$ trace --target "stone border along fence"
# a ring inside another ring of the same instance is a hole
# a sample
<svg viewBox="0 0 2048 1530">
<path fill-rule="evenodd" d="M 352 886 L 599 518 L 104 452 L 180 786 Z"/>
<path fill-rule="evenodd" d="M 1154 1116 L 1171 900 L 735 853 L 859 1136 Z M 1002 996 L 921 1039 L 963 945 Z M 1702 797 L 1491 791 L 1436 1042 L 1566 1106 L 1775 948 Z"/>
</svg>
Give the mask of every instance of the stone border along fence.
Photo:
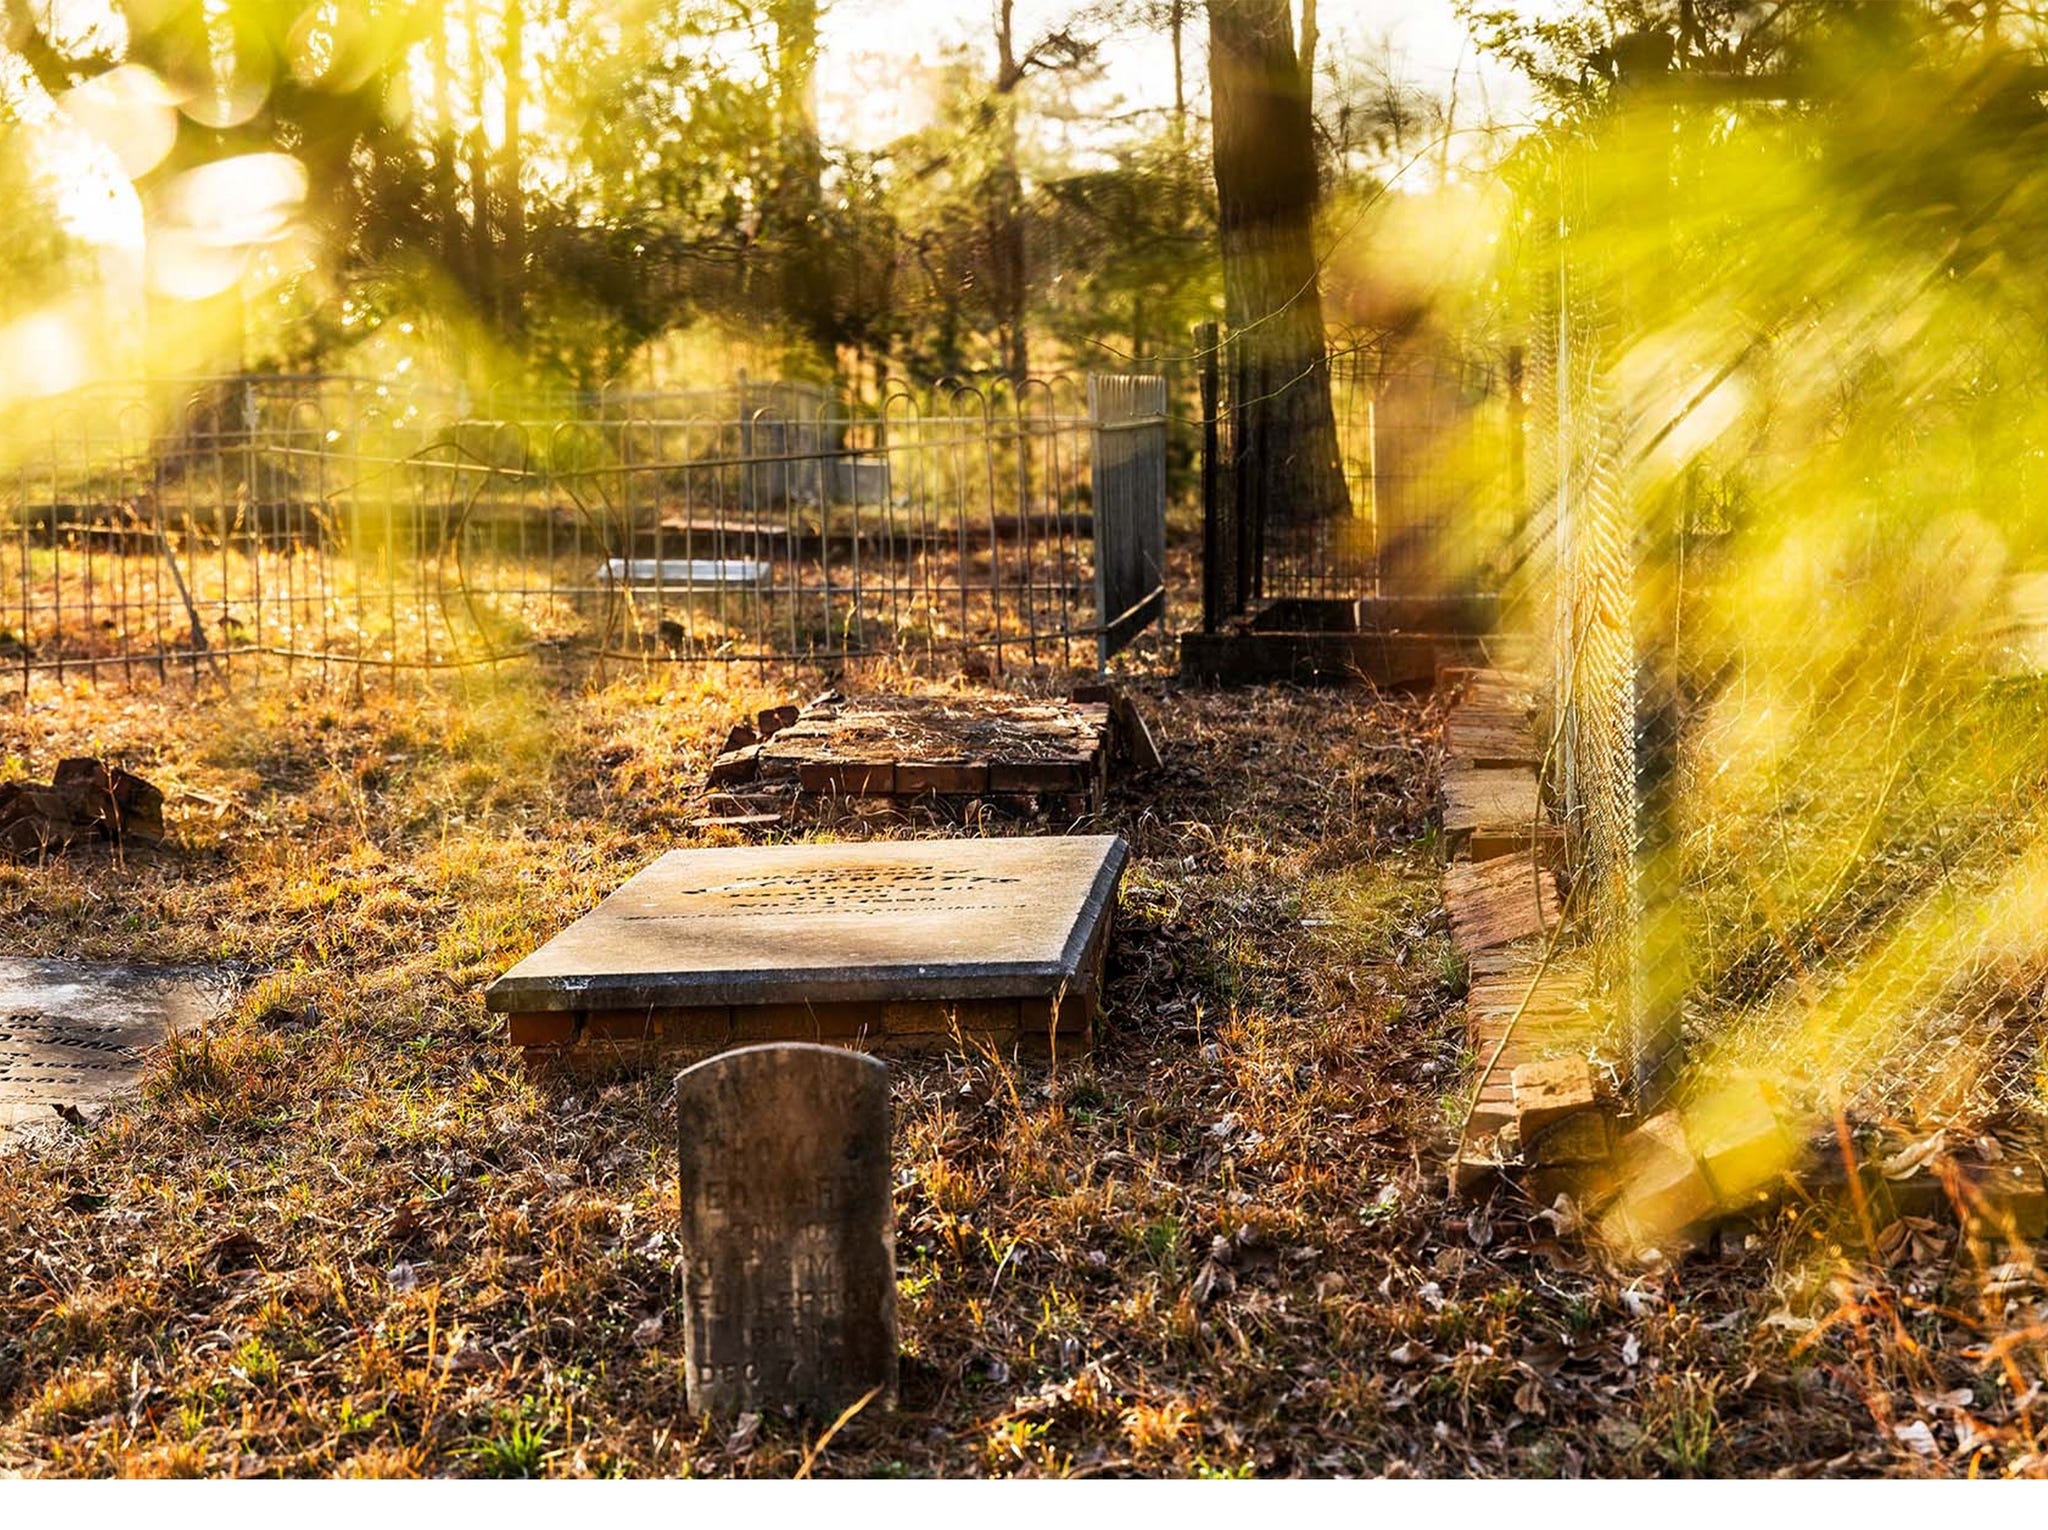
<svg viewBox="0 0 2048 1530">
<path fill-rule="evenodd" d="M 1165 409 L 1157 379 L 1112 377 L 1007 384 L 898 387 L 873 406 L 850 407 L 827 390 L 785 382 L 693 391 L 470 397 L 400 381 L 308 374 L 103 386 L 13 409 L 0 422 L 0 674 L 127 681 L 212 678 L 228 683 L 306 667 L 395 676 L 553 654 L 658 663 L 980 656 L 987 667 L 1093 667 L 1164 619 Z"/>
<path fill-rule="evenodd" d="M 1457 694 L 1447 725 L 1441 792 L 1446 836 L 1452 856 L 1442 879 L 1452 939 L 1470 977 L 1464 1012 L 1475 1073 L 1450 1172 L 1453 1191 L 1475 1196 L 1506 1175 L 1541 1205 L 1570 1204 L 1578 1214 L 1598 1216 L 1608 1237 L 1630 1248 L 1652 1248 L 1764 1201 L 1800 1156 L 1770 1091 L 1753 1079 L 1724 1086 L 1688 1112 L 1636 1107 L 1642 1096 L 1626 1073 L 1600 1056 L 1611 1055 L 1584 949 L 1571 946 L 1556 874 L 1565 843 L 1539 796 L 1538 695 L 1529 675 L 1495 669 L 1452 669 L 1441 677 Z"/>
<path fill-rule="evenodd" d="M 1615 1055 L 1584 948 L 1571 943 L 1555 872 L 1564 844 L 1538 794 L 1537 695 L 1529 676 L 1495 669 L 1449 669 L 1441 678 L 1457 695 L 1447 726 L 1441 793 L 1451 855 L 1442 880 L 1452 940 L 1470 975 L 1464 1017 L 1475 1072 L 1450 1171 L 1453 1191 L 1475 1197 L 1506 1176 L 1543 1206 L 1570 1205 L 1576 1226 L 1594 1225 L 1619 1246 L 1642 1251 L 1693 1237 L 1720 1220 L 1748 1216 L 1771 1205 L 1794 1178 L 1809 1190 L 1843 1190 L 1849 1169 L 1812 1138 L 1813 1120 L 1768 1073 L 1721 1071 L 1692 1079 L 1681 1101 L 1648 1095 L 1602 1054 Z M 2048 1238 L 2048 1184 L 2038 1155 L 1972 1152 L 1945 1157 L 1909 1149 L 1890 1159 L 1856 1166 L 1857 1187 L 1843 1199 L 1874 1208 L 1879 1216 L 1956 1214 L 1976 1239 L 2029 1244 Z"/>
</svg>

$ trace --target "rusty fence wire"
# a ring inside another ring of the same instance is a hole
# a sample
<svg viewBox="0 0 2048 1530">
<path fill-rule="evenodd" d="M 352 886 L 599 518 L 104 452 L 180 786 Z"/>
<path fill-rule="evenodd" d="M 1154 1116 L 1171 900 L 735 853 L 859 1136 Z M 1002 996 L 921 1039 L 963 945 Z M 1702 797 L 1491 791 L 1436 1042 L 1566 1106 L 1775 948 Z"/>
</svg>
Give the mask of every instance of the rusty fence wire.
<svg viewBox="0 0 2048 1530">
<path fill-rule="evenodd" d="M 396 674 L 487 664 L 538 652 L 682 663 L 982 655 L 989 668 L 1093 666 L 1110 623 L 1129 641 L 1132 613 L 1099 609 L 1095 470 L 1105 432 L 1079 379 L 895 389 L 862 407 L 808 385 L 755 383 L 687 392 L 511 393 L 476 398 L 409 382 L 338 376 L 243 376 L 95 388 L 11 410 L 0 422 L 0 673 L 97 680 L 250 675 L 307 665 Z M 1126 408 L 1114 424 L 1118 530 L 1148 545 L 1165 512 L 1164 424 Z"/>
</svg>

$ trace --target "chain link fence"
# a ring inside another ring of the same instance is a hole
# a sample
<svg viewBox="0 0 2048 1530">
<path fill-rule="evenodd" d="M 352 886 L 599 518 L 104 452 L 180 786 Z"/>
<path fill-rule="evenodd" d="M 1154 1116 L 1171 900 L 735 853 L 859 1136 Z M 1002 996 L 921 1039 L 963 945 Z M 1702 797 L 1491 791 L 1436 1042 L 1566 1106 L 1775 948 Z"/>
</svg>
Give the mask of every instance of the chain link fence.
<svg viewBox="0 0 2048 1530">
<path fill-rule="evenodd" d="M 1571 160 L 1560 157 L 1544 190 L 1549 200 L 1531 220 L 1535 232 L 1526 255 L 1536 309 L 1529 351 L 1529 512 L 1517 551 L 1518 581 L 1546 641 L 1550 710 L 1544 721 L 1543 785 L 1566 832 L 1567 878 L 1609 1020 L 1606 1044 L 1635 1070 L 1640 923 L 1634 594 L 1635 525 L 1620 466 L 1620 431 L 1605 369 L 1613 322 L 1603 303 L 1601 273 L 1592 252 L 1576 249 L 1568 231 L 1585 219 L 1585 189 Z"/>
<path fill-rule="evenodd" d="M 1731 226 L 1716 178 L 1756 173 L 1759 145 L 1719 118 L 1712 132 L 1683 117 L 1664 121 L 1653 183 L 1609 137 L 1547 146 L 1542 172 L 1527 177 L 1522 272 L 1530 300 L 1530 518 L 1516 550 L 1517 577 L 1547 613 L 1548 794 L 1566 824 L 1572 907 L 1612 1023 L 1601 1042 L 1654 1101 L 1708 1073 L 1760 1075 L 1805 1105 L 1910 1134 L 2041 1124 L 2048 1101 L 2048 848 L 2042 838 L 2048 767 L 2038 743 L 2048 712 L 2038 424 L 2048 400 L 2048 360 L 2009 289 L 1964 290 L 1947 255 L 1922 272 L 1896 238 L 1800 267 L 1801 237 L 1844 237 L 1816 196 L 1810 227 L 1796 198 L 1754 195 L 1756 225 Z M 1765 280 L 1741 253 L 1777 241 Z"/>
</svg>

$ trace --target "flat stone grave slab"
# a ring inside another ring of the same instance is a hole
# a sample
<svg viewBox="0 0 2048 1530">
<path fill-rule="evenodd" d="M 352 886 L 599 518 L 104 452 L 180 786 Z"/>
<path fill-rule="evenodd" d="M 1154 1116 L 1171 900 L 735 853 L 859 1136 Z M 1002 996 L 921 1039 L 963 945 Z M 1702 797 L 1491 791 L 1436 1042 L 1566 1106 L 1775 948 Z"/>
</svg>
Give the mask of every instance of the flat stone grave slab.
<svg viewBox="0 0 2048 1530">
<path fill-rule="evenodd" d="M 58 1120 L 58 1107 L 94 1110 L 137 1081 L 147 1052 L 176 1032 L 198 1027 L 224 1011 L 234 986 L 224 974 L 205 968 L 159 968 L 40 959 L 0 958 L 0 1131 Z"/>
<path fill-rule="evenodd" d="M 687 1398 L 692 1411 L 732 1413 L 790 1409 L 828 1420 L 861 1401 L 884 1408 L 893 1402 L 897 1372 L 889 1079 L 880 1061 L 833 1047 L 786 1043 L 743 1048 L 697 1063 L 676 1079 Z"/>
<path fill-rule="evenodd" d="M 825 1041 L 896 1051 L 942 1050 L 975 1041 L 1027 1049 L 1085 1049 L 1091 1040 L 1110 916 L 1128 849 L 1115 835 L 780 845 L 678 850 L 663 856 L 487 989 L 487 1007 L 508 1016 L 509 1037 L 535 1060 L 628 1058 L 650 1049 L 706 1052 L 762 1040 Z"/>
</svg>

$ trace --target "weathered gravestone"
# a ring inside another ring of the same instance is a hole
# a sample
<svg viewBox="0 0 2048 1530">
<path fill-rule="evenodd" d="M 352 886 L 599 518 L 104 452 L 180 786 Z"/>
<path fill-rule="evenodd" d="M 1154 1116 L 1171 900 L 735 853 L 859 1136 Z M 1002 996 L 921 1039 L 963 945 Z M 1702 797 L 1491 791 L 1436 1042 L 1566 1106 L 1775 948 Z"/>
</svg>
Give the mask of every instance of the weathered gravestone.
<svg viewBox="0 0 2048 1530">
<path fill-rule="evenodd" d="M 654 1049 L 706 1051 L 761 1041 L 835 1041 L 904 1053 L 975 1043 L 1071 1053 L 1087 1049 L 1099 1004 L 1110 917 L 1128 849 L 1114 835 L 786 845 L 675 850 L 654 861 L 599 905 L 488 987 L 487 1006 L 508 1016 L 509 1038 L 535 1058 L 631 1055 Z"/>
<path fill-rule="evenodd" d="M 875 1390 L 877 1407 L 893 1402 L 896 1379 L 895 1287 L 888 1075 L 885 1064 L 855 1051 L 804 1043 L 780 1043 L 729 1051 L 686 1070 L 678 1079 L 687 1396 L 694 1411 L 764 1411 L 791 1408 L 830 1418 Z"/>
<path fill-rule="evenodd" d="M 61 1110 L 95 1109 L 138 1080 L 147 1051 L 165 1041 L 173 1032 L 197 1028 L 225 1008 L 232 986 L 220 973 L 204 969 L 154 968 L 45 959 L 0 958 L 0 1130 L 57 1120 Z"/>
</svg>

